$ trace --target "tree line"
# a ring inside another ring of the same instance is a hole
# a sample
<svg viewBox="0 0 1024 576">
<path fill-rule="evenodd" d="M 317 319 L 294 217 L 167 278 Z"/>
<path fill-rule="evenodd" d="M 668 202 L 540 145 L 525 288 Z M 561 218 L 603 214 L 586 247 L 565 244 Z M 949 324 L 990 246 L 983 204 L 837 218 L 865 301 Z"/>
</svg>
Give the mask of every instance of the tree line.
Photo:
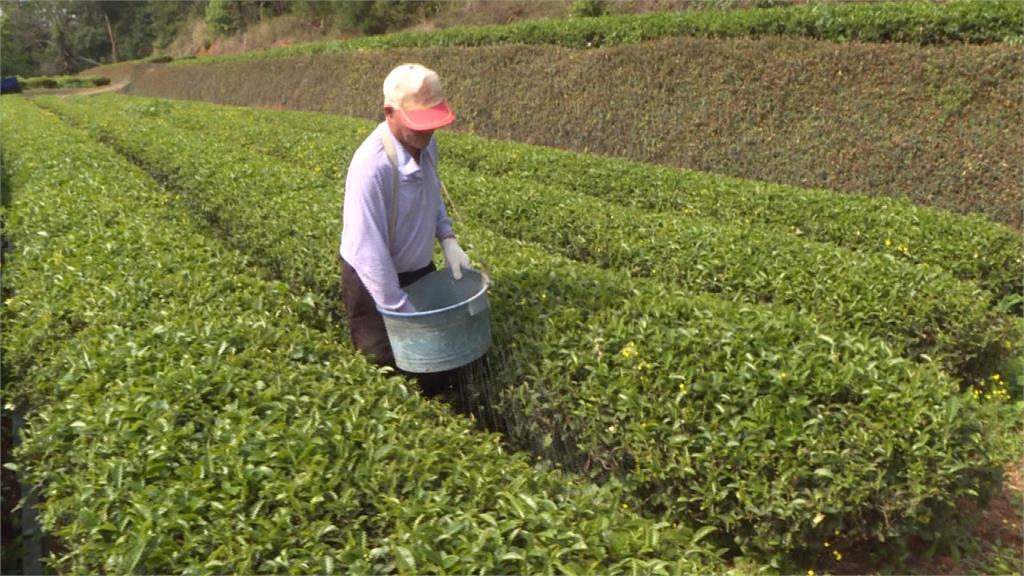
<svg viewBox="0 0 1024 576">
<path fill-rule="evenodd" d="M 383 33 L 406 25 L 418 18 L 438 11 L 440 2 L 401 2 L 393 0 L 352 1 L 330 0 L 164 0 L 160 1 L 124 0 L 1 0 L 0 5 L 0 71 L 4 76 L 17 75 L 25 76 L 71 74 L 93 66 L 143 58 L 162 53 L 179 34 L 187 33 L 192 23 L 199 19 L 205 21 L 208 33 L 214 37 L 234 35 L 263 20 L 292 13 L 322 30 L 347 30 L 370 34 Z"/>
</svg>

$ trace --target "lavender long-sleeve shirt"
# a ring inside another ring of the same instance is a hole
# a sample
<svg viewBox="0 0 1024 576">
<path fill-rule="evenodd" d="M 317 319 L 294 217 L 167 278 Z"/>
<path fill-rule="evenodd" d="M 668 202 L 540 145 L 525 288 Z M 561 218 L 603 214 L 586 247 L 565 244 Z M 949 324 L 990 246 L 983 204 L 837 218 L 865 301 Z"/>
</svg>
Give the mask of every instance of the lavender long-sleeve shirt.
<svg viewBox="0 0 1024 576">
<path fill-rule="evenodd" d="M 389 251 L 388 240 L 389 210 L 392 192 L 393 171 L 384 149 L 381 137 L 390 129 L 383 121 L 355 152 L 348 169 L 345 188 L 340 254 L 355 270 L 378 306 L 388 310 L 398 310 L 407 304 L 407 296 L 399 285 L 397 273 L 417 270 L 426 266 L 432 261 L 434 240 L 453 236 L 452 225 L 440 196 L 440 182 L 436 173 L 437 147 L 435 138 L 420 154 L 420 163 L 416 161 L 395 138 L 399 178 L 397 219 L 394 234 L 394 245 Z"/>
</svg>

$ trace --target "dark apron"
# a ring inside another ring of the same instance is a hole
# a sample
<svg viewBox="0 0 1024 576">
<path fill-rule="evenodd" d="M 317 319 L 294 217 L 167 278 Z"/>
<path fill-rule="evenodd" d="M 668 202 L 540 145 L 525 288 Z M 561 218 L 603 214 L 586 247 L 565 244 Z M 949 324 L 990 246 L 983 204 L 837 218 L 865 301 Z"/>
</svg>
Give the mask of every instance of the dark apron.
<svg viewBox="0 0 1024 576">
<path fill-rule="evenodd" d="M 350 334 L 355 348 L 367 356 L 378 365 L 395 367 L 394 357 L 388 338 L 383 318 L 376 308 L 375 302 L 354 268 L 343 259 L 339 258 L 341 265 L 341 283 L 342 299 L 349 325 Z M 426 266 L 417 270 L 398 274 L 399 283 L 402 288 L 437 269 L 432 262 Z"/>
</svg>

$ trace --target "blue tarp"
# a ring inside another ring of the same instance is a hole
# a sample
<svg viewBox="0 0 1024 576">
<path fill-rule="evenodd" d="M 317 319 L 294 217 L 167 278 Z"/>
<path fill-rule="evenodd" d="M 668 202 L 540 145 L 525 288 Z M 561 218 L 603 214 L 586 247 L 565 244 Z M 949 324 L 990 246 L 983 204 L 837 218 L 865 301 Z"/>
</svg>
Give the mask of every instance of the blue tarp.
<svg viewBox="0 0 1024 576">
<path fill-rule="evenodd" d="M 21 88 L 20 84 L 15 76 L 9 77 L 3 77 L 0 83 L 0 93 L 21 92 Z"/>
</svg>

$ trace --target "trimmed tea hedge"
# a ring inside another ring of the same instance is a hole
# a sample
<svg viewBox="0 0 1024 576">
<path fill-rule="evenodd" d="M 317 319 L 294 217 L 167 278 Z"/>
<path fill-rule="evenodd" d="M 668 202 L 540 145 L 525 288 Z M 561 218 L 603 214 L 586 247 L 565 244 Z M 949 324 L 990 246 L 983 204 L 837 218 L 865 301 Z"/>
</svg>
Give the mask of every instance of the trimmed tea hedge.
<svg viewBox="0 0 1024 576">
<path fill-rule="evenodd" d="M 110 79 L 102 76 L 77 76 L 67 75 L 52 77 L 48 76 L 32 77 L 23 79 L 19 77 L 19 82 L 24 88 L 29 89 L 78 88 L 81 87 L 102 86 L 110 84 Z"/>
<path fill-rule="evenodd" d="M 885 197 L 869 197 L 771 184 L 642 163 L 441 131 L 437 134 L 447 166 L 456 165 L 491 176 L 508 176 L 594 196 L 632 207 L 675 214 L 688 219 L 704 218 L 752 226 L 765 224 L 811 240 L 826 242 L 861 252 L 885 254 L 903 261 L 940 266 L 962 280 L 973 280 L 993 294 L 993 302 L 1020 312 L 1024 283 L 1024 239 L 1019 232 L 977 216 L 964 216 Z M 101 106 L 137 115 L 166 115 L 176 126 L 232 134 L 229 139 L 338 179 L 342 178 L 354 148 L 374 124 L 366 121 L 308 112 L 254 110 L 195 102 L 104 96 Z M 210 123 L 211 114 L 219 121 Z"/>
<path fill-rule="evenodd" d="M 985 362 L 1006 355 L 1006 343 L 1013 339 L 1013 327 L 1006 313 L 989 308 L 989 295 L 972 283 L 957 281 L 939 267 L 904 263 L 882 255 L 861 254 L 799 238 L 799 233 L 790 234 L 681 215 L 651 215 L 635 209 L 623 208 L 565 190 L 507 178 L 494 178 L 449 168 L 445 173 L 463 215 L 502 234 L 538 242 L 570 257 L 679 285 L 689 291 L 719 293 L 726 298 L 754 303 L 773 302 L 790 305 L 810 315 L 810 319 L 881 337 L 911 357 L 929 355 L 941 359 L 955 374 L 970 378 L 987 376 Z"/>
<path fill-rule="evenodd" d="M 810 4 L 765 9 L 717 10 L 697 10 L 522 22 L 506 25 L 460 27 L 428 32 L 407 32 L 339 41 L 319 42 L 246 53 L 199 58 L 186 64 L 263 59 L 332 52 L 343 52 L 402 47 L 477 46 L 500 44 L 549 44 L 578 48 L 634 43 L 672 36 L 724 37 L 782 35 L 835 41 L 906 42 L 921 44 L 938 44 L 954 42 L 989 43 L 1019 37 L 1024 29 L 1024 16 L 1016 0 L 961 0 L 945 2 L 923 1 Z"/>
<path fill-rule="evenodd" d="M 795 187 L 676 169 L 657 165 L 487 139 L 469 135 L 442 133 L 439 139 L 446 152 L 446 159 L 469 169 L 493 175 L 507 175 L 570 190 L 630 206 L 692 217 L 701 217 L 753 226 L 764 224 L 787 230 L 806 239 L 828 242 L 860 252 L 875 252 L 908 262 L 941 266 L 959 279 L 975 281 L 993 295 L 993 301 L 1021 310 L 1021 296 L 1024 292 L 1024 239 L 1018 231 L 976 215 L 956 214 L 889 197 L 871 197 Z"/>
<path fill-rule="evenodd" d="M 459 231 L 470 252 L 486 261 L 493 280 L 495 351 L 498 357 L 480 394 L 517 445 L 530 447 L 600 479 L 621 477 L 637 507 L 648 514 L 703 523 L 719 540 L 780 566 L 796 553 L 822 554 L 825 537 L 843 546 L 861 541 L 906 543 L 915 538 L 941 540 L 963 529 L 964 515 L 957 505 L 965 499 L 984 501 L 1000 483 L 1002 465 L 1012 457 L 1014 442 L 1006 406 L 959 392 L 957 383 L 931 364 L 909 362 L 881 340 L 830 329 L 787 307 L 735 303 L 631 278 L 626 272 L 591 268 L 459 222 Z M 46 102 L 108 138 L 167 183 L 181 203 L 261 267 L 273 271 L 292 286 L 331 299 L 335 295 L 340 198 L 335 183 L 255 153 L 226 164 L 208 151 L 223 149 L 215 138 L 186 137 L 160 117 L 128 133 L 99 111 L 64 102 Z M 311 254 L 292 249 L 304 244 L 324 247 Z"/>
<path fill-rule="evenodd" d="M 507 177 L 494 178 L 458 169 L 445 169 L 445 177 L 466 216 L 503 234 L 538 242 L 571 257 L 667 281 L 692 291 L 720 292 L 728 298 L 752 302 L 775 302 L 793 305 L 818 320 L 884 337 L 911 357 L 926 354 L 941 358 L 959 374 L 974 379 L 986 376 L 992 362 L 1009 352 L 1005 343 L 1013 341 L 1013 325 L 1005 315 L 988 307 L 989 296 L 970 283 L 959 282 L 937 267 L 908 264 L 883 255 L 860 254 L 799 238 L 800 230 L 784 233 L 771 228 L 738 226 L 690 216 L 660 215 L 617 206 L 580 194 Z M 231 166 L 254 165 L 247 150 L 210 143 L 208 135 L 235 142 L 249 132 L 247 127 L 228 122 L 221 130 L 219 121 L 199 113 L 197 126 L 203 134 L 183 134 L 175 127 L 146 121 L 156 109 L 143 104 L 141 108 L 122 107 L 120 114 L 142 114 L 129 131 L 110 121 L 107 135 L 127 144 L 129 150 L 157 169 L 183 173 L 200 170 L 232 178 Z M 349 128 L 313 138 L 301 131 L 294 139 L 272 122 L 266 124 L 267 142 L 274 142 L 290 162 L 310 161 L 340 168 L 331 175 L 339 175 L 351 151 L 341 149 L 360 141 Z M 312 175 L 268 167 L 259 172 L 279 175 L 271 188 L 324 189 L 324 184 L 310 181 Z M 168 149 L 194 150 L 194 159 L 175 166 Z M 101 111 L 94 105 L 91 112 L 112 120 L 117 113 Z M 312 158 L 305 143 L 317 142 Z M 264 148 L 262 136 L 255 137 L 257 147 Z M 175 122 L 178 116 L 172 114 L 163 119 Z"/>
<path fill-rule="evenodd" d="M 388 378 L 336 341 L 340 335 L 311 329 L 300 319 L 313 313 L 300 291 L 252 276 L 243 257 L 202 236 L 168 204 L 169 195 L 122 158 L 19 99 L 4 99 L 0 111 L 6 128 L 5 157 L 17 199 L 7 214 L 19 248 L 4 278 L 16 291 L 4 305 L 4 359 L 18 376 L 14 390 L 5 382 L 5 400 L 31 405 L 24 443 L 17 453 L 21 474 L 41 491 L 44 527 L 65 543 L 54 563 L 63 571 L 171 573 L 276 572 L 356 573 L 701 572 L 722 570 L 715 553 L 698 543 L 704 535 L 641 519 L 627 510 L 613 484 L 600 489 L 561 473 L 530 467 L 523 456 L 504 454 L 496 436 L 474 432 L 470 422 L 408 391 L 402 378 Z"/>
</svg>

